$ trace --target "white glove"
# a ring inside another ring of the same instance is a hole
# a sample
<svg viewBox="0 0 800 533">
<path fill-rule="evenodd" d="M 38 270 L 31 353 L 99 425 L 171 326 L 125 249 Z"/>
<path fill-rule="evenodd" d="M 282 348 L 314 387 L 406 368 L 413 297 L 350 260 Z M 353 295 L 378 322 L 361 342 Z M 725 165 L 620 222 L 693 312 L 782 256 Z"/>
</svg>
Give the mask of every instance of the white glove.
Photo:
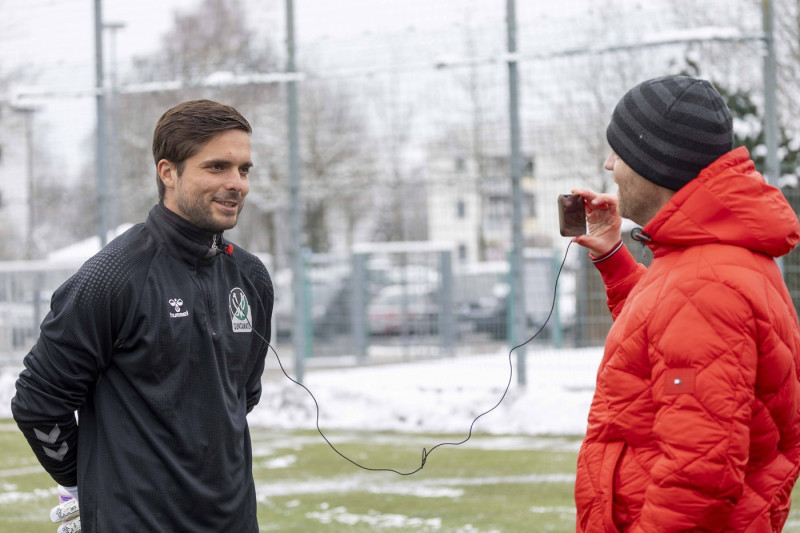
<svg viewBox="0 0 800 533">
<path fill-rule="evenodd" d="M 50 515 L 51 520 L 56 523 L 61 523 L 56 533 L 79 533 L 81 530 L 81 526 L 79 514 L 78 492 L 77 487 L 63 487 L 59 486 L 68 492 L 73 498 L 60 504 L 51 510 Z"/>
</svg>

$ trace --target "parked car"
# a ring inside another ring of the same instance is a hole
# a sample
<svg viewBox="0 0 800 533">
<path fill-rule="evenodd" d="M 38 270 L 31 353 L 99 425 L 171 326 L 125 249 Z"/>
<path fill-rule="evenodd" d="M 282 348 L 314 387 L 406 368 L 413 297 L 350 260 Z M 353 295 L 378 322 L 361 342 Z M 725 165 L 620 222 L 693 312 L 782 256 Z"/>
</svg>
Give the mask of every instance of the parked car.
<svg viewBox="0 0 800 533">
<path fill-rule="evenodd" d="M 478 299 L 461 305 L 457 307 L 457 315 L 460 322 L 471 324 L 473 331 L 477 333 L 485 333 L 495 340 L 504 340 L 508 338 L 508 283 L 499 282 L 494 284 L 489 294 Z"/>
<path fill-rule="evenodd" d="M 427 284 L 417 285 L 390 285 L 382 288 L 367 306 L 367 315 L 370 335 L 427 334 L 436 334 L 438 330 L 438 321 L 439 309 L 436 288 Z"/>
</svg>

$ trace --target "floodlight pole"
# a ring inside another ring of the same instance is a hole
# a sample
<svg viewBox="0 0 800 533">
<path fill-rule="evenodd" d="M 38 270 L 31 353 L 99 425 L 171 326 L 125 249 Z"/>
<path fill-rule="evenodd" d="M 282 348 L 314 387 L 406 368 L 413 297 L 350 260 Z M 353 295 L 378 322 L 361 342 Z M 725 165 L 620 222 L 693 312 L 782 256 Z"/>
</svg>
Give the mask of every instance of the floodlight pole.
<svg viewBox="0 0 800 533">
<path fill-rule="evenodd" d="M 289 155 L 290 213 L 292 289 L 293 299 L 293 318 L 292 339 L 295 367 L 295 378 L 299 383 L 303 381 L 307 339 L 305 333 L 305 317 L 304 265 L 302 231 L 303 209 L 300 186 L 301 182 L 299 150 L 298 117 L 296 80 L 287 81 L 287 100 L 288 112 L 287 116 Z M 294 11 L 293 0 L 286 0 L 287 62 L 286 71 L 289 75 L 295 72 L 295 56 Z"/>
<path fill-rule="evenodd" d="M 762 0 L 763 29 L 765 49 L 764 66 L 764 127 L 766 152 L 765 178 L 774 185 L 778 184 L 781 172 L 778 154 L 778 133 L 777 110 L 777 68 L 774 43 L 774 5 L 772 0 Z"/>
<path fill-rule="evenodd" d="M 117 31 L 124 28 L 126 24 L 119 22 L 107 22 L 103 24 L 103 29 L 108 30 L 110 35 L 110 111 L 109 115 L 110 133 L 110 144 L 109 157 L 110 163 L 107 168 L 110 184 L 108 218 L 108 225 L 113 232 L 119 223 L 120 173 L 118 118 L 118 103 L 117 56 L 116 39 Z"/>
<path fill-rule="evenodd" d="M 511 345 L 517 347 L 517 381 L 520 386 L 526 386 L 526 349 L 522 345 L 527 319 L 527 315 L 525 307 L 524 258 L 523 250 L 524 242 L 522 223 L 521 160 L 518 84 L 518 67 L 517 60 L 515 0 L 507 0 L 507 37 L 509 92 L 510 160 L 512 213 L 511 290 L 509 295 L 512 304 Z"/>
<path fill-rule="evenodd" d="M 96 143 L 95 166 L 97 192 L 96 196 L 97 202 L 96 212 L 97 216 L 97 229 L 101 248 L 107 244 L 106 203 L 106 182 L 105 178 L 106 168 L 106 154 L 105 150 L 106 128 L 106 119 L 104 87 L 103 48 L 102 0 L 94 0 L 95 50 L 95 78 L 96 100 Z"/>
</svg>

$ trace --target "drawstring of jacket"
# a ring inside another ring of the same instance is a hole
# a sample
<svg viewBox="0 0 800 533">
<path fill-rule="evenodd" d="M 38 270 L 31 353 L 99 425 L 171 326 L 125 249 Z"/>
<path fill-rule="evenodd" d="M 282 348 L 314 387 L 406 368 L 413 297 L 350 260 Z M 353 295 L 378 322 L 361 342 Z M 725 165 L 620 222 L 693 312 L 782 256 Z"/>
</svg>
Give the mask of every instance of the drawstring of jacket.
<svg viewBox="0 0 800 533">
<path fill-rule="evenodd" d="M 642 262 L 646 261 L 645 260 L 645 254 L 646 244 L 653 241 L 652 240 L 649 234 L 645 232 L 639 227 L 635 227 L 630 233 L 631 238 L 636 241 L 641 243 L 642 258 Z"/>
</svg>

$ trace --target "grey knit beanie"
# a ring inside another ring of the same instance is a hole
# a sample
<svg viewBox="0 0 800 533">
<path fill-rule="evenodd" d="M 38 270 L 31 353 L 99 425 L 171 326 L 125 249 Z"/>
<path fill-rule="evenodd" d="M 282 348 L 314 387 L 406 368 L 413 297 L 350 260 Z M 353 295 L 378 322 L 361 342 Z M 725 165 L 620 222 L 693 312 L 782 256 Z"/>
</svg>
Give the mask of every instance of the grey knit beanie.
<svg viewBox="0 0 800 533">
<path fill-rule="evenodd" d="M 718 92 L 708 81 L 682 76 L 666 76 L 645 81 L 627 92 L 616 106 L 606 133 L 609 144 L 614 152 L 637 173 L 652 182 L 676 191 L 696 177 L 701 170 L 733 148 L 732 118 L 729 109 Z"/>
</svg>

